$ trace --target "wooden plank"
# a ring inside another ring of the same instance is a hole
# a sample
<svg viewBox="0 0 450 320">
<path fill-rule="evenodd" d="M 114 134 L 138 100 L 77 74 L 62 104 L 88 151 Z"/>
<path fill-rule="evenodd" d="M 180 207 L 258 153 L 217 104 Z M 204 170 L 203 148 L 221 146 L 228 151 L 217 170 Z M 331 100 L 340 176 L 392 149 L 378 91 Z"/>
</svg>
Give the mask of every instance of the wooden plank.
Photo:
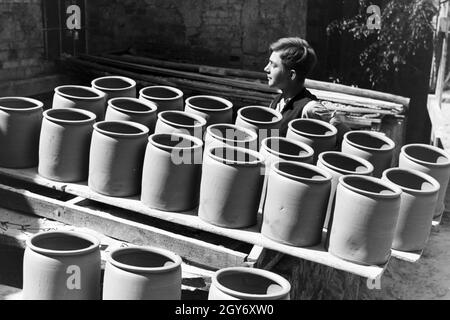
<svg viewBox="0 0 450 320">
<path fill-rule="evenodd" d="M 418 261 L 421 257 L 423 253 L 423 250 L 409 252 L 401 251 L 396 250 L 392 249 L 392 258 L 394 258 L 405 261 L 413 263 L 419 262 Z"/>
<path fill-rule="evenodd" d="M 36 168 L 17 170 L 12 169 L 0 168 L 0 174 L 20 179 L 63 191 L 72 194 L 133 211 L 156 218 L 189 227 L 259 246 L 313 262 L 325 265 L 364 277 L 374 279 L 381 276 L 387 264 L 379 266 L 373 265 L 368 266 L 356 264 L 348 261 L 343 260 L 330 254 L 324 247 L 323 241 L 318 245 L 310 247 L 296 247 L 284 245 L 271 240 L 265 237 L 259 232 L 261 224 L 261 216 L 258 214 L 258 221 L 257 225 L 244 229 L 232 229 L 224 228 L 212 225 L 200 219 L 197 215 L 197 209 L 191 211 L 179 213 L 173 212 L 166 212 L 149 208 L 141 203 L 138 196 L 126 198 L 118 198 L 101 195 L 89 189 L 86 183 L 66 183 L 54 182 L 39 176 Z"/>
<path fill-rule="evenodd" d="M 152 227 L 144 224 L 117 217 L 105 212 L 93 210 L 43 196 L 25 190 L 21 190 L 0 184 L 0 205 L 7 208 L 24 212 L 51 219 L 79 227 L 86 227 L 109 236 L 139 245 L 148 245 L 162 247 L 172 251 L 190 261 L 217 269 L 233 266 L 244 266 L 247 254 L 195 239 Z"/>
</svg>

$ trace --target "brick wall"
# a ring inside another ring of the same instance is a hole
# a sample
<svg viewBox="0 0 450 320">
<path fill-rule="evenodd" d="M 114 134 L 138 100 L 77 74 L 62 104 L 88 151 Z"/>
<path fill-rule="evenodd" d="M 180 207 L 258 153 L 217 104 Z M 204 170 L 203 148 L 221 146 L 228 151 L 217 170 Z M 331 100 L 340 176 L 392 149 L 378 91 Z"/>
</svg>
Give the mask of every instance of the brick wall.
<svg viewBox="0 0 450 320">
<path fill-rule="evenodd" d="M 150 0 L 141 1 L 125 0 L 99 0 L 88 4 L 89 49 L 91 53 L 133 48 L 156 56 L 193 62 L 258 70 L 262 70 L 266 62 L 269 44 L 280 37 L 291 35 L 306 36 L 307 0 L 280 0 L 276 2 L 272 0 Z"/>
<path fill-rule="evenodd" d="M 0 0 L 0 82 L 12 80 L 30 78 L 39 75 L 48 71 L 52 64 L 44 61 L 44 45 L 42 27 L 42 19 L 41 0 Z"/>
</svg>

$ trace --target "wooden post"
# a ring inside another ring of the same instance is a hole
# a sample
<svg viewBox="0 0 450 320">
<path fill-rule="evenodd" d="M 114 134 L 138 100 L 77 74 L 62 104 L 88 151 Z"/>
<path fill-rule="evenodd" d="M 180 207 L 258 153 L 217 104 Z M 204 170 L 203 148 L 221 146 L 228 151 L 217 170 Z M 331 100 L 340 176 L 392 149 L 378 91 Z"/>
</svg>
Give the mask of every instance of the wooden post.
<svg viewBox="0 0 450 320">
<path fill-rule="evenodd" d="M 442 51 L 439 66 L 437 78 L 436 89 L 436 94 L 440 108 L 442 101 L 442 96 L 445 83 L 444 82 L 445 78 L 447 55 L 448 51 L 447 48 L 448 44 L 449 16 L 449 5 L 446 1 L 443 5 L 439 19 L 439 23 L 438 33 L 444 32 L 442 44 Z"/>
</svg>

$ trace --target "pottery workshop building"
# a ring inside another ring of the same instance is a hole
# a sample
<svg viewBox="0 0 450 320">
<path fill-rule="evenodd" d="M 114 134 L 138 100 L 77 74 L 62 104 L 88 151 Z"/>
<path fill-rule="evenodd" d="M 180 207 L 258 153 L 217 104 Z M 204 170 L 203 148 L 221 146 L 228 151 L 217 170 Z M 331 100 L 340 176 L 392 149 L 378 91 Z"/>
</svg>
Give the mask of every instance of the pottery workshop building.
<svg viewBox="0 0 450 320">
<path fill-rule="evenodd" d="M 430 123 L 426 109 L 432 51 L 422 51 L 415 75 L 399 72 L 389 93 L 333 83 L 352 76 L 351 65 L 360 63 L 349 38 L 326 33 L 331 22 L 358 12 L 358 1 L 310 0 L 183 0 L 112 0 L 0 0 L 0 256 L 0 298 L 5 299 L 292 299 L 397 299 L 450 298 L 442 273 L 424 279 L 424 271 L 450 257 L 439 251 L 448 233 L 445 214 L 445 197 L 450 174 L 450 155 L 440 146 L 430 145 Z M 318 64 L 304 84 L 326 107 L 341 114 L 349 130 L 339 142 L 337 127 L 323 120 L 299 118 L 291 121 L 285 135 L 274 134 L 283 118 L 281 112 L 267 107 L 279 91 L 269 87 L 264 69 L 268 61 L 270 44 L 286 35 L 305 38 L 317 53 Z"/>
</svg>

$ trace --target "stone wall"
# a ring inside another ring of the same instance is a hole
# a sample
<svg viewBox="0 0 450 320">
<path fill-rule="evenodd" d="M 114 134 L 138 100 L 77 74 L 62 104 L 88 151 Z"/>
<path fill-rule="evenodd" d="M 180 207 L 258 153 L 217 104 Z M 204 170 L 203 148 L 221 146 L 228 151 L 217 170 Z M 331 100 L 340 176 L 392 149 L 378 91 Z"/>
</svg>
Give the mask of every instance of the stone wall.
<svg viewBox="0 0 450 320">
<path fill-rule="evenodd" d="M 42 20 L 41 0 L 0 0 L 0 82 L 4 82 L 13 80 L 30 78 L 44 73 L 49 70 L 51 64 L 44 61 L 44 46 Z"/>
<path fill-rule="evenodd" d="M 88 4 L 88 17 L 89 47 L 91 53 L 118 50 L 126 50 L 131 48 L 159 57 L 193 62 L 258 70 L 262 70 L 266 62 L 269 44 L 280 37 L 291 35 L 306 36 L 307 0 L 281 0 L 277 2 L 270 0 L 154 0 L 137 1 L 129 0 L 99 0 Z"/>
</svg>

